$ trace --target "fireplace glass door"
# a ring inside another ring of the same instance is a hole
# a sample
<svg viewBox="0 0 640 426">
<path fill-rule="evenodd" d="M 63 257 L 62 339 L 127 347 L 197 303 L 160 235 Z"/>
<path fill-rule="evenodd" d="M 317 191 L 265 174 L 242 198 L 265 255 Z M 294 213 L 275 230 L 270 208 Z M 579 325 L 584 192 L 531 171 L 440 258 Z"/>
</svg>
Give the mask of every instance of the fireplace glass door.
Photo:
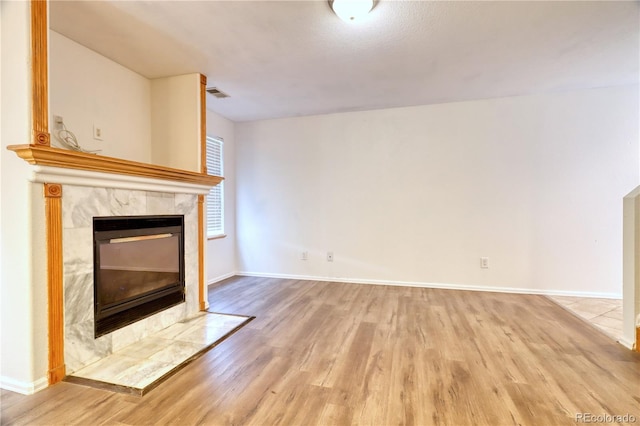
<svg viewBox="0 0 640 426">
<path fill-rule="evenodd" d="M 94 218 L 94 291 L 95 333 L 96 337 L 107 333 L 184 301 L 184 261 L 183 216 L 137 216 L 133 217 L 118 217 Z"/>
</svg>

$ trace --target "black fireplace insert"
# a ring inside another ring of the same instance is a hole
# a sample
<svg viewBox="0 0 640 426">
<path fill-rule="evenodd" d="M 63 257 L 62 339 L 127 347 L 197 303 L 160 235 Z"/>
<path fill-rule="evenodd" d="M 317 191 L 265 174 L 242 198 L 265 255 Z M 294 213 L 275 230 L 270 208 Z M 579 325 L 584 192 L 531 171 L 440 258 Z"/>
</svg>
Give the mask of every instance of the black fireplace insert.
<svg viewBox="0 0 640 426">
<path fill-rule="evenodd" d="M 95 338 L 106 334 L 185 301 L 184 248 L 184 215 L 161 215 L 159 216 L 140 216 L 94 217 L 93 221 L 94 239 L 94 324 Z"/>
</svg>

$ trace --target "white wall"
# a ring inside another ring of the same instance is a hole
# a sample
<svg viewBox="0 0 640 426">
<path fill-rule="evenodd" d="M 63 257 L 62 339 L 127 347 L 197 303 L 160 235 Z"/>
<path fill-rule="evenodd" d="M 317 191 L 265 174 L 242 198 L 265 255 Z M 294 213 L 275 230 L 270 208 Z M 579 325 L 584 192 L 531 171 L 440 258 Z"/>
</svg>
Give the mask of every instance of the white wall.
<svg viewBox="0 0 640 426">
<path fill-rule="evenodd" d="M 42 185 L 31 185 L 27 180 L 29 166 L 12 152 L 7 151 L 6 146 L 14 144 L 26 144 L 31 142 L 30 105 L 31 94 L 30 79 L 30 10 L 28 2 L 1 2 L 1 84 L 2 88 L 1 109 L 2 121 L 1 132 L 0 163 L 2 209 L 0 223 L 1 268 L 0 277 L 0 387 L 24 393 L 29 393 L 46 386 L 47 358 L 47 340 L 46 317 L 47 310 L 46 285 L 42 280 L 45 265 L 41 261 L 44 246 L 42 227 L 31 228 L 31 214 L 42 214 L 42 192 L 38 193 L 39 203 L 32 200 L 32 194 L 42 189 Z"/>
<path fill-rule="evenodd" d="M 79 145 L 86 149 L 100 149 L 102 155 L 147 163 L 151 162 L 151 83 L 148 79 L 51 30 L 49 34 L 50 54 L 50 127 L 52 135 L 52 146 L 63 147 L 55 138 L 56 129 L 53 115 L 62 116 L 66 127 L 76 135 Z M 98 141 L 93 138 L 93 128 L 95 124 L 102 129 L 103 141 Z"/>
<path fill-rule="evenodd" d="M 207 283 L 210 284 L 235 274 L 236 268 L 236 253 L 235 196 L 236 189 L 235 168 L 235 126 L 233 122 L 222 117 L 214 112 L 207 110 L 207 135 L 221 137 L 224 141 L 224 156 L 223 160 L 224 170 L 224 230 L 227 237 L 208 240 L 207 247 Z"/>
<path fill-rule="evenodd" d="M 237 160 L 237 222 L 238 268 L 241 272 L 386 282 L 425 283 L 545 292 L 622 295 L 622 197 L 639 184 L 638 118 L 638 88 L 633 86 L 415 107 L 243 123 L 236 124 Z M 479 257 L 490 257 L 490 269 L 479 268 Z M 326 262 L 326 251 L 334 251 L 335 262 Z M 309 261 L 299 260 L 302 250 L 309 251 Z"/>
</svg>

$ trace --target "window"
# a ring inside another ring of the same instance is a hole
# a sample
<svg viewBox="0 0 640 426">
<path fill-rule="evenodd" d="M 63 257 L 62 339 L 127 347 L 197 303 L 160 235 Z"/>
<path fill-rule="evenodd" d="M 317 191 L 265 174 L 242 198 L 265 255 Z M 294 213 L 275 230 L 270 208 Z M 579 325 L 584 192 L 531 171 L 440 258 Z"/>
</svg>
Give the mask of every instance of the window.
<svg viewBox="0 0 640 426">
<path fill-rule="evenodd" d="M 224 235 L 224 182 L 222 182 L 211 189 L 207 197 L 206 209 L 207 217 L 207 237 L 210 238 Z M 223 176 L 223 142 L 222 138 L 208 136 L 206 140 L 206 167 L 208 175 Z"/>
</svg>

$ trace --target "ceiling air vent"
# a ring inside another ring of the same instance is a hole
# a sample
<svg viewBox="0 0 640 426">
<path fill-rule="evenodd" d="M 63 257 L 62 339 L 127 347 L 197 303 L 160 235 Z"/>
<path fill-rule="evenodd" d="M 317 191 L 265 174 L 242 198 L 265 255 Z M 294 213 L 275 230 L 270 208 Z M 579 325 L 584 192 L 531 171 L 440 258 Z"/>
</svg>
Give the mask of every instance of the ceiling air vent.
<svg viewBox="0 0 640 426">
<path fill-rule="evenodd" d="M 222 99 L 223 98 L 227 98 L 230 96 L 225 93 L 219 90 L 219 89 L 215 87 L 211 87 L 206 89 L 207 93 L 212 94 L 214 97 Z"/>
</svg>

